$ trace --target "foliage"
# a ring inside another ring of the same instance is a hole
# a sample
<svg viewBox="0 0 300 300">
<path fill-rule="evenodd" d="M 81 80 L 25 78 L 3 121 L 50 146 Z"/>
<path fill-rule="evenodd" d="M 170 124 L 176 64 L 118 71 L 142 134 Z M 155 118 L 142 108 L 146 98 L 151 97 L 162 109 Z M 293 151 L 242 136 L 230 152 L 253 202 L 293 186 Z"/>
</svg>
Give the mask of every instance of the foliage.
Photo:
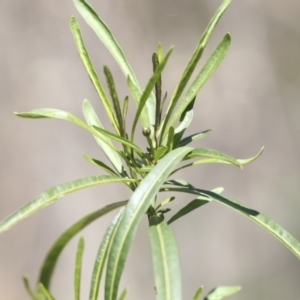
<svg viewBox="0 0 300 300">
<path fill-rule="evenodd" d="M 62 196 L 84 188 L 107 183 L 124 183 L 132 192 L 130 199 L 110 204 L 84 217 L 64 232 L 53 245 L 46 256 L 41 268 L 37 286 L 32 290 L 27 279 L 23 279 L 31 299 L 55 299 L 50 290 L 52 277 L 59 256 L 70 240 L 85 227 L 98 218 L 115 209 L 121 208 L 109 225 L 101 241 L 93 269 L 89 299 L 97 300 L 103 273 L 105 278 L 104 300 L 125 299 L 127 293 L 126 289 L 119 295 L 119 286 L 128 253 L 135 233 L 142 218 L 146 215 L 149 222 L 149 236 L 152 252 L 156 291 L 156 299 L 161 300 L 182 300 L 180 263 L 177 246 L 170 224 L 191 212 L 213 201 L 223 204 L 254 221 L 274 236 L 300 259 L 300 243 L 276 223 L 259 212 L 247 207 L 239 202 L 221 195 L 222 187 L 210 191 L 198 188 L 183 180 L 171 179 L 179 170 L 201 164 L 212 163 L 228 164 L 241 168 L 261 155 L 263 148 L 254 157 L 247 159 L 237 159 L 215 150 L 190 146 L 196 141 L 206 136 L 211 130 L 206 130 L 186 137 L 183 135 L 193 119 L 193 108 L 198 92 L 220 64 L 228 51 L 231 41 L 230 35 L 226 34 L 191 83 L 190 79 L 217 24 L 231 0 L 224 0 L 208 25 L 178 83 L 166 108 L 167 94 L 163 97 L 161 75 L 172 52 L 172 47 L 164 56 L 161 43 L 152 57 L 153 73 L 145 88 L 141 88 L 122 50 L 109 29 L 88 3 L 83 0 L 73 0 L 79 12 L 110 52 L 123 72 L 131 95 L 125 97 L 122 105 L 118 95 L 113 77 L 108 67 L 104 66 L 104 73 L 107 82 L 108 94 L 105 90 L 93 66 L 83 40 L 80 28 L 75 17 L 70 18 L 70 26 L 79 56 L 104 107 L 113 130 L 109 131 L 103 127 L 91 103 L 85 99 L 82 106 L 85 122 L 70 113 L 55 109 L 39 109 L 15 114 L 24 118 L 56 118 L 71 122 L 83 128 L 92 135 L 107 158 L 106 163 L 84 154 L 86 161 L 99 167 L 107 174 L 82 178 L 51 188 L 13 213 L 0 223 L 0 232 L 5 231 L 33 213 L 52 203 Z M 168 198 L 161 202 L 158 201 L 158 193 L 168 192 L 193 194 L 195 198 L 165 221 L 166 215 L 170 210 L 167 206 L 175 197 Z M 81 269 L 84 250 L 84 240 L 81 236 L 78 243 L 75 262 L 74 289 L 74 298 L 80 300 Z M 207 294 L 204 299 L 211 300 L 222 299 L 239 291 L 240 287 L 218 287 Z M 131 127 L 126 117 L 130 97 L 134 100 L 137 108 Z M 135 130 L 141 130 L 148 144 L 146 151 L 142 150 L 135 142 Z M 192 299 L 199 299 L 204 288 L 200 287 Z M 112 141 L 117 142 L 119 147 L 115 146 Z"/>
</svg>

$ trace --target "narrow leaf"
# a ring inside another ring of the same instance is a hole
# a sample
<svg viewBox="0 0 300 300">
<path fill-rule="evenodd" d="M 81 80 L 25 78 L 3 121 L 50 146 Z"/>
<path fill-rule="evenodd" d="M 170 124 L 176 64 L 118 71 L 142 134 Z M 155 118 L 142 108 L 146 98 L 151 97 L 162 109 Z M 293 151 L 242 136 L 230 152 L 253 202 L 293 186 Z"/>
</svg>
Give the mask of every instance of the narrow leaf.
<svg viewBox="0 0 300 300">
<path fill-rule="evenodd" d="M 84 248 L 84 240 L 82 236 L 79 240 L 77 247 L 75 263 L 74 280 L 74 299 L 76 300 L 80 300 L 80 290 L 81 278 L 82 260 Z"/>
<path fill-rule="evenodd" d="M 160 78 L 160 76 L 168 60 L 168 59 L 172 52 L 173 48 L 171 48 L 167 53 L 162 62 L 157 66 L 155 71 L 153 75 L 151 77 L 142 95 L 141 96 L 133 123 L 132 127 L 131 136 L 131 141 L 133 141 L 136 125 L 142 111 L 150 95 L 153 88 L 157 82 Z"/>
<path fill-rule="evenodd" d="M 127 293 L 127 289 L 124 289 L 120 296 L 118 300 L 125 300 Z"/>
<path fill-rule="evenodd" d="M 60 235 L 61 236 L 57 239 L 48 252 L 44 260 L 40 271 L 39 278 L 38 282 L 41 282 L 46 288 L 50 288 L 51 279 L 57 262 L 60 255 L 63 250 L 73 237 L 77 234 L 83 229 L 97 219 L 117 208 L 126 205 L 128 201 L 121 201 L 114 203 L 110 204 L 94 212 L 87 215 L 78 221 Z"/>
<path fill-rule="evenodd" d="M 102 239 L 97 255 L 93 270 L 91 285 L 90 290 L 89 300 L 96 300 L 98 299 L 99 287 L 101 280 L 102 275 L 108 252 L 111 242 L 113 235 L 121 220 L 122 214 L 123 216 L 124 209 L 122 209 L 116 216 L 111 223 L 107 229 Z"/>
<path fill-rule="evenodd" d="M 239 286 L 221 286 L 216 288 L 211 291 L 207 295 L 204 299 L 205 300 L 220 300 L 227 297 L 232 295 L 236 293 L 241 290 L 241 287 Z"/>
<path fill-rule="evenodd" d="M 83 154 L 83 155 L 86 160 L 87 161 L 92 164 L 100 167 L 110 174 L 113 175 L 118 176 L 118 174 L 108 166 L 102 162 L 89 156 L 85 154 Z"/>
<path fill-rule="evenodd" d="M 193 100 L 203 86 L 215 71 L 218 67 L 226 55 L 230 45 L 231 41 L 230 35 L 226 34 L 225 36 L 206 62 L 201 70 L 189 88 L 179 105 L 177 109 L 172 116 L 169 122 L 168 126 L 172 126 L 182 113 L 185 109 Z"/>
<path fill-rule="evenodd" d="M 166 223 L 169 225 L 175 221 L 176 220 L 191 212 L 196 209 L 209 202 L 209 200 L 198 199 L 194 199 L 196 200 L 193 200 L 185 206 L 178 211 L 175 215 L 171 217 L 169 221 Z"/>
<path fill-rule="evenodd" d="M 118 128 L 112 113 L 113 111 L 110 103 L 103 87 L 94 68 L 90 59 L 87 51 L 84 44 L 80 28 L 75 17 L 71 17 L 70 22 L 70 26 L 74 39 L 77 50 L 83 64 L 88 74 L 90 79 L 92 82 L 105 109 L 107 114 L 110 121 L 113 125 L 116 131 Z"/>
<path fill-rule="evenodd" d="M 105 288 L 105 300 L 115 300 L 117 297 L 119 284 L 131 243 L 139 223 L 164 182 L 175 167 L 182 159 L 186 154 L 190 152 L 193 148 L 185 147 L 174 150 L 162 158 L 152 170 L 141 182 L 130 198 L 120 225 L 117 230 L 113 241 L 108 261 Z"/>
<path fill-rule="evenodd" d="M 179 255 L 177 245 L 173 234 L 169 226 L 164 222 L 158 223 L 160 224 L 150 226 L 149 233 L 152 251 L 152 255 L 154 272 L 156 291 L 156 300 L 182 300 L 181 283 L 181 272 L 180 268 Z"/>
<path fill-rule="evenodd" d="M 209 134 L 212 131 L 210 130 L 206 130 L 195 134 L 193 134 L 181 140 L 178 145 L 180 147 L 187 145 L 192 142 L 202 138 Z"/>
<path fill-rule="evenodd" d="M 201 296 L 203 290 L 203 286 L 201 286 L 196 292 L 192 300 L 200 300 L 200 296 Z"/>
<path fill-rule="evenodd" d="M 38 285 L 38 289 L 39 293 L 40 293 L 45 297 L 47 298 L 43 298 L 43 299 L 48 300 L 55 300 L 54 296 L 45 288 L 43 284 L 39 283 Z M 38 299 L 41 300 L 42 300 L 42 299 Z"/>
<path fill-rule="evenodd" d="M 121 160 L 118 154 L 114 151 L 112 151 L 113 145 L 108 137 L 100 133 L 97 134 L 101 134 L 102 138 L 103 139 L 101 139 L 95 135 L 94 136 L 98 144 L 103 151 L 106 156 L 119 173 L 120 174 L 122 174 L 123 170 L 123 168 Z M 104 129 L 96 113 L 95 112 L 93 107 L 89 101 L 85 99 L 82 106 L 83 111 L 86 121 L 89 126 L 96 126 L 100 128 Z M 107 145 L 110 144 L 110 146 Z"/>
<path fill-rule="evenodd" d="M 163 123 L 162 130 L 161 138 L 163 138 L 168 131 L 168 127 L 172 125 L 169 124 L 169 120 L 177 103 L 193 72 L 198 62 L 201 57 L 204 50 L 218 22 L 228 6 L 231 0 L 223 0 L 223 2 L 214 15 L 207 27 L 198 44 L 196 49 L 191 58 L 173 94 L 170 103 L 170 105 L 167 111 L 166 116 Z M 179 117 L 183 110 L 178 114 L 178 118 Z"/>
<path fill-rule="evenodd" d="M 27 292 L 29 296 L 30 296 L 32 300 L 39 300 L 37 294 L 36 296 L 33 290 L 32 290 L 30 286 L 29 279 L 25 276 L 23 276 L 23 282 L 25 286 Z"/>
<path fill-rule="evenodd" d="M 0 222 L 0 232 L 6 231 L 11 227 L 26 217 L 56 201 L 57 199 L 66 195 L 85 188 L 107 183 L 128 182 L 134 182 L 134 179 L 125 178 L 121 178 L 116 176 L 108 175 L 103 175 L 101 176 L 92 176 L 86 177 L 79 179 L 66 183 L 51 188 L 23 206 L 5 219 Z"/>
</svg>

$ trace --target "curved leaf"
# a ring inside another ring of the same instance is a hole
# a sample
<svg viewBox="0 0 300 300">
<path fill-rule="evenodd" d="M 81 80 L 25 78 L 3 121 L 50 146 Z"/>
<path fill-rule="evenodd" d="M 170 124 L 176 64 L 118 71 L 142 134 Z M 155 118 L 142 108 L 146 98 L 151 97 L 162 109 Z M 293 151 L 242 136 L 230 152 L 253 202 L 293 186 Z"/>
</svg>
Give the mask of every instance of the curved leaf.
<svg viewBox="0 0 300 300">
<path fill-rule="evenodd" d="M 241 290 L 241 287 L 239 286 L 221 286 L 216 288 L 211 291 L 207 295 L 204 299 L 205 300 L 220 300 L 224 298 L 232 295 L 236 293 Z"/>
<path fill-rule="evenodd" d="M 80 290 L 81 278 L 82 260 L 84 248 L 84 241 L 83 237 L 80 237 L 77 247 L 75 263 L 74 280 L 74 299 L 76 300 L 80 300 Z"/>
<path fill-rule="evenodd" d="M 112 175 L 118 176 L 118 174 L 112 169 L 108 166 L 102 162 L 89 156 L 85 154 L 83 154 L 83 155 L 87 162 L 91 163 L 92 164 L 100 167 L 107 172 Z"/>
<path fill-rule="evenodd" d="M 124 267 L 127 255 L 132 241 L 138 225 L 141 219 L 148 209 L 160 188 L 177 164 L 181 161 L 184 156 L 193 149 L 188 147 L 184 147 L 172 151 L 159 161 L 157 165 L 152 170 L 141 182 L 130 198 L 120 225 L 117 230 L 113 240 L 108 261 L 105 286 L 105 300 L 115 300 L 117 297 L 119 284 Z"/>
<path fill-rule="evenodd" d="M 54 202 L 59 198 L 68 194 L 85 188 L 107 183 L 128 182 L 135 182 L 134 179 L 125 178 L 121 178 L 116 176 L 108 175 L 103 175 L 101 176 L 92 176 L 86 177 L 79 179 L 66 183 L 51 188 L 23 206 L 5 219 L 0 222 L 0 232 L 6 231 L 11 227 L 23 219 Z"/>
<path fill-rule="evenodd" d="M 198 62 L 201 57 L 204 50 L 218 22 L 228 6 L 232 0 L 223 0 L 223 2 L 214 15 L 207 27 L 198 44 L 196 49 L 191 58 L 185 70 L 184 71 L 179 83 L 176 88 L 172 96 L 169 107 L 166 114 L 163 124 L 161 132 L 161 139 L 167 134 L 169 126 L 172 124 L 169 124 L 169 120 L 178 101 L 190 78 Z M 177 116 L 179 117 L 181 113 Z"/>
<path fill-rule="evenodd" d="M 117 132 L 118 128 L 113 115 L 113 111 L 111 105 L 103 87 L 93 66 L 86 49 L 83 41 L 81 31 L 79 26 L 75 17 L 71 17 L 70 22 L 70 26 L 74 39 L 77 50 L 83 64 L 92 82 L 105 109 L 109 119 L 111 123 L 114 127 Z"/>
<path fill-rule="evenodd" d="M 91 285 L 90 290 L 89 300 L 96 300 L 98 299 L 99 287 L 101 281 L 101 277 L 103 272 L 104 265 L 107 257 L 109 246 L 110 246 L 113 235 L 120 222 L 123 215 L 124 209 L 122 209 L 116 216 L 113 220 L 110 225 L 107 229 L 102 239 L 97 255 L 93 270 Z"/>
<path fill-rule="evenodd" d="M 177 245 L 173 234 L 169 226 L 163 221 L 156 225 L 151 225 L 148 232 L 149 234 L 151 244 L 154 273 L 156 290 L 157 295 L 156 296 L 157 300 L 182 300 L 181 283 L 181 274 L 179 256 Z"/>
<path fill-rule="evenodd" d="M 226 34 L 225 36 L 206 62 L 201 70 L 189 88 L 179 105 L 177 109 L 172 116 L 169 122 L 168 127 L 173 125 L 186 108 L 193 100 L 203 86 L 211 76 L 218 67 L 226 55 L 229 48 L 231 42 L 231 38 L 229 34 Z"/>
<path fill-rule="evenodd" d="M 118 154 L 110 148 L 114 148 L 114 147 L 109 138 L 102 134 L 98 133 L 102 135 L 102 139 L 98 138 L 96 134 L 94 136 L 98 144 L 103 151 L 106 156 L 119 173 L 122 174 L 123 168 L 123 166 L 120 158 Z M 96 126 L 103 129 L 103 127 L 100 121 L 91 104 L 88 100 L 85 99 L 82 106 L 83 112 L 88 125 L 91 126 Z M 104 139 L 107 142 L 103 142 Z M 110 146 L 107 145 L 110 144 Z"/>
<path fill-rule="evenodd" d="M 212 131 L 210 130 L 207 130 L 194 134 L 191 135 L 182 139 L 179 143 L 178 146 L 181 147 L 187 145 L 192 142 L 202 138 L 209 134 Z"/>
<path fill-rule="evenodd" d="M 110 204 L 98 210 L 87 215 L 78 221 L 60 235 L 61 236 L 57 239 L 48 252 L 43 262 L 40 272 L 38 282 L 42 283 L 46 288 L 50 287 L 51 280 L 56 264 L 61 253 L 65 247 L 74 236 L 87 226 L 97 219 L 117 208 L 126 205 L 128 201 L 121 201 L 114 203 Z"/>
<path fill-rule="evenodd" d="M 169 225 L 176 220 L 191 212 L 196 209 L 209 202 L 209 200 L 204 200 L 200 198 L 201 199 L 197 199 L 193 200 L 185 206 L 178 211 L 175 215 L 173 215 L 167 223 Z"/>
</svg>

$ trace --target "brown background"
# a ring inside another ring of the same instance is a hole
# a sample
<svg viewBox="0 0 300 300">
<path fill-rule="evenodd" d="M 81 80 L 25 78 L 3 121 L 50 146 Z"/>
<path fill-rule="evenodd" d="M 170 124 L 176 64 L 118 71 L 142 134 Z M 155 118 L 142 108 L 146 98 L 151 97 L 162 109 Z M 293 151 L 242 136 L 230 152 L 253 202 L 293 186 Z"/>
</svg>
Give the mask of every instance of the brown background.
<svg viewBox="0 0 300 300">
<path fill-rule="evenodd" d="M 211 135 L 197 144 L 219 150 L 240 158 L 252 156 L 264 145 L 266 150 L 261 158 L 241 171 L 237 168 L 221 165 L 200 166 L 180 175 L 201 187 L 209 189 L 219 186 L 225 187 L 225 194 L 239 200 L 271 217 L 299 239 L 300 181 L 300 105 L 299 101 L 300 89 L 300 2 L 295 0 L 246 0 L 233 2 L 220 23 L 205 53 L 204 59 L 227 31 L 231 32 L 233 41 L 228 55 L 218 70 L 198 96 L 193 125 L 189 133 L 213 128 Z M 107 125 L 102 108 L 77 55 L 68 25 L 70 15 L 78 16 L 90 54 L 102 79 L 102 67 L 105 63 L 111 68 L 122 98 L 128 93 L 124 78 L 108 52 L 78 15 L 71 1 L 3 0 L 0 11 L 1 54 L 0 59 L 1 72 L 0 165 L 1 178 L 0 219 L 51 186 L 88 175 L 98 175 L 99 170 L 83 161 L 82 152 L 101 159 L 103 155 L 90 135 L 71 124 L 56 120 L 27 120 L 15 118 L 12 111 L 26 111 L 36 108 L 49 107 L 63 109 L 82 117 L 81 103 L 84 98 L 89 98 Z M 275 239 L 249 220 L 216 203 L 212 203 L 171 225 L 179 244 L 182 266 L 184 299 L 191 299 L 194 291 L 202 284 L 207 291 L 218 285 L 242 285 L 244 290 L 230 299 L 250 299 L 299 300 L 300 262 Z M 90 1 L 117 37 L 143 87 L 151 73 L 151 56 L 159 40 L 166 48 L 175 44 L 175 50 L 163 75 L 164 88 L 171 93 L 210 18 L 221 1 L 161 0 Z M 86 190 L 64 198 L 22 222 L 0 237 L 0 298 L 7 300 L 27 299 L 21 280 L 22 274 L 28 274 L 33 284 L 37 278 L 39 266 L 47 250 L 60 233 L 83 215 L 110 202 L 126 199 L 129 194 L 121 185 L 109 185 Z M 133 244 L 122 281 L 122 287 L 129 287 L 129 299 L 155 299 L 153 279 L 146 220 L 141 225 Z M 77 236 L 62 254 L 53 282 L 53 292 L 57 299 L 72 299 L 73 270 Z M 84 259 L 82 298 L 87 299 L 92 265 L 101 237 L 113 213 L 85 229 L 86 249 Z M 172 206 L 175 211 L 190 198 L 179 196 Z"/>
</svg>

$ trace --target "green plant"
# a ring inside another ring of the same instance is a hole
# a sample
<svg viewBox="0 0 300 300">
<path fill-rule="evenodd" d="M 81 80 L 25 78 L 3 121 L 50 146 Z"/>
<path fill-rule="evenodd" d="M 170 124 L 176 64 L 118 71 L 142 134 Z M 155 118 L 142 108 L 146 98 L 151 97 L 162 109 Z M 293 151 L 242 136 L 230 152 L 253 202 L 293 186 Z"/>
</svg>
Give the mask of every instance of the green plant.
<svg viewBox="0 0 300 300">
<path fill-rule="evenodd" d="M 187 85 L 216 25 L 231 1 L 225 0 L 217 11 L 200 40 L 196 49 L 166 107 L 167 94 L 162 94 L 161 74 L 172 51 L 172 47 L 164 56 L 161 44 L 152 56 L 153 74 L 144 90 L 142 90 L 123 52 L 108 28 L 89 5 L 83 0 L 74 0 L 76 7 L 114 57 L 126 77 L 129 90 L 137 108 L 134 119 L 129 130 L 126 115 L 129 103 L 129 96 L 125 98 L 121 106 L 112 75 L 108 67 L 104 67 L 110 99 L 103 87 L 90 60 L 76 19 L 72 16 L 70 24 L 79 55 L 105 109 L 113 128 L 113 132 L 104 129 L 89 101 L 84 99 L 82 107 L 86 122 L 67 112 L 54 109 L 39 109 L 24 113 L 16 113 L 19 117 L 30 118 L 56 118 L 66 120 L 78 125 L 92 134 L 109 161 L 111 165 L 85 155 L 85 159 L 105 171 L 109 175 L 91 176 L 66 183 L 50 189 L 22 207 L 0 223 L 0 232 L 5 231 L 27 216 L 50 204 L 62 196 L 87 187 L 107 183 L 122 182 L 133 192 L 129 200 L 112 203 L 84 217 L 63 233 L 53 245 L 46 256 L 41 268 L 37 286 L 33 291 L 25 277 L 24 282 L 31 299 L 54 299 L 50 292 L 50 283 L 59 255 L 70 240 L 85 227 L 105 214 L 117 208 L 121 208 L 108 227 L 101 242 L 95 262 L 91 283 L 89 299 L 98 299 L 99 285 L 106 266 L 104 298 L 107 300 L 126 299 L 126 290 L 118 296 L 120 281 L 132 240 L 141 219 L 146 215 L 149 221 L 149 237 L 151 241 L 157 300 L 172 300 L 181 299 L 181 276 L 177 245 L 169 225 L 173 222 L 194 210 L 212 201 L 216 201 L 227 206 L 251 219 L 277 238 L 300 259 L 300 243 L 272 220 L 234 200 L 221 195 L 223 189 L 219 188 L 209 191 L 195 187 L 185 181 L 170 177 L 182 169 L 205 163 L 216 163 L 229 164 L 240 167 L 251 162 L 261 154 L 262 150 L 251 159 L 236 159 L 225 154 L 211 149 L 191 147 L 187 145 L 206 136 L 209 129 L 184 138 L 185 131 L 193 119 L 193 107 L 197 93 L 223 60 L 230 46 L 230 35 L 226 34 L 204 65 L 191 84 Z M 166 206 L 176 198 L 171 197 L 159 202 L 157 196 L 162 192 L 185 193 L 193 195 L 194 199 L 166 221 L 167 213 L 171 210 Z M 80 278 L 84 241 L 81 237 L 77 246 L 74 285 L 75 300 L 80 298 Z M 206 300 L 221 299 L 238 291 L 241 287 L 218 287 L 206 296 Z M 142 150 L 135 142 L 135 135 L 139 120 L 142 126 L 141 130 L 148 144 L 146 151 Z M 202 287 L 197 290 L 193 299 L 200 299 Z M 116 148 L 112 141 L 120 143 L 120 148 Z"/>
</svg>

